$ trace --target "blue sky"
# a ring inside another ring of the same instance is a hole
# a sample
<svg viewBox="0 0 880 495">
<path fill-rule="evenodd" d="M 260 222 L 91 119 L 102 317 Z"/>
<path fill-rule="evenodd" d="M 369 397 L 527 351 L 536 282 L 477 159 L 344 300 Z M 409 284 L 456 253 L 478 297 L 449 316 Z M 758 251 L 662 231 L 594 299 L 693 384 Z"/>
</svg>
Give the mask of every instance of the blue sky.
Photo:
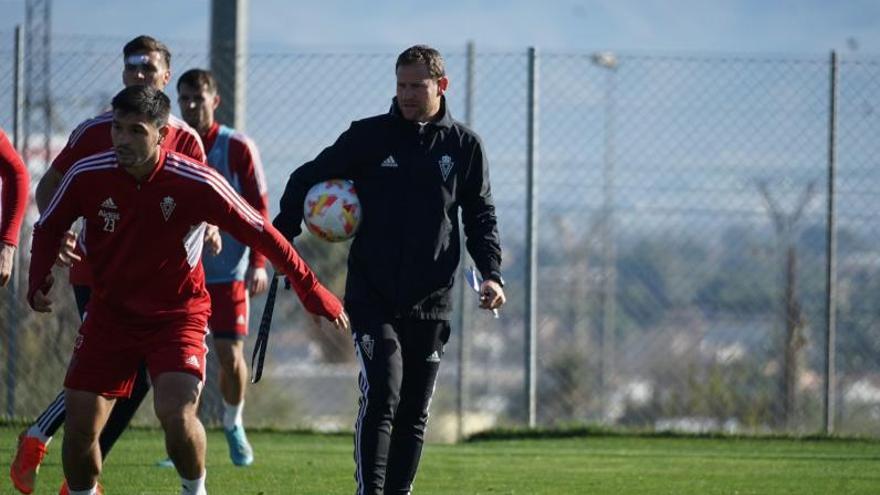
<svg viewBox="0 0 880 495">
<path fill-rule="evenodd" d="M 319 2 L 295 2 L 287 0 L 250 0 L 250 49 L 263 50 L 357 48 L 364 49 L 395 49 L 421 41 L 440 47 L 457 47 L 473 39 L 481 49 L 516 50 L 531 44 L 550 51 L 613 50 L 643 52 L 716 52 L 802 54 L 824 53 L 832 49 L 872 54 L 880 52 L 880 1 L 872 0 L 724 0 L 551 0 L 539 1 L 517 0 L 448 0 L 444 2 L 323 0 Z M 210 0 L 53 0 L 52 29 L 56 34 L 90 34 L 125 37 L 144 32 L 167 40 L 204 42 L 208 35 Z M 24 19 L 24 0 L 0 0 L 0 31 L 7 32 Z"/>
</svg>

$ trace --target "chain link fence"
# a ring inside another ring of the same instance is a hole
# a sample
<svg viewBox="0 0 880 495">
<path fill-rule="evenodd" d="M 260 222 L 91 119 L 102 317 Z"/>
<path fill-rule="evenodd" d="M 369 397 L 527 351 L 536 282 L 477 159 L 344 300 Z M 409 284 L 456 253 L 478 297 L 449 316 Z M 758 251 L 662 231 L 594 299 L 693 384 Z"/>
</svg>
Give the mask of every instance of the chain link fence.
<svg viewBox="0 0 880 495">
<path fill-rule="evenodd" d="M 831 66 L 828 57 L 550 53 L 538 52 L 537 77 L 537 339 L 537 425 L 551 427 L 585 422 L 636 428 L 747 433 L 822 431 L 825 384 Z M 431 436 L 440 440 L 492 426 L 523 424 L 526 420 L 525 366 L 527 242 L 526 199 L 529 59 L 521 52 L 477 52 L 471 61 L 464 47 L 443 50 L 452 84 L 447 98 L 452 114 L 480 132 L 487 150 L 503 244 L 508 303 L 497 320 L 477 309 L 475 297 L 464 290 L 432 407 Z M 880 59 L 860 55 L 840 61 L 836 97 L 836 309 L 834 431 L 880 437 L 880 270 L 877 158 L 880 154 Z M 270 188 L 270 209 L 274 216 L 289 173 L 335 140 L 352 120 L 387 111 L 393 91 L 396 50 L 380 53 L 251 53 L 247 61 L 247 132 L 259 146 Z M 356 368 L 350 337 L 310 323 L 290 292 L 278 300 L 263 382 L 248 389 L 246 423 L 261 426 L 350 429 L 356 412 Z M 59 390 L 78 323 L 69 289 L 58 283 L 59 308 L 50 316 L 34 315 L 23 302 L 22 277 L 16 294 L 1 292 L 0 406 L 8 418 L 34 418 Z M 74 125 L 104 109 L 120 85 L 122 39 L 70 37 L 54 40 L 51 61 L 51 151 L 24 150 L 35 183 Z M 299 249 L 333 291 L 343 292 L 347 245 L 330 245 L 305 235 L 296 241 Z M 12 33 L 0 33 L 0 127 L 13 128 Z M 171 99 L 177 74 L 208 61 L 204 48 L 173 44 Z M 265 299 L 252 300 L 251 330 L 254 334 Z M 23 235 L 21 269 L 25 269 L 33 213 Z M 154 423 L 150 407 L 143 407 L 137 422 Z M 218 394 L 209 386 L 207 403 Z"/>
</svg>

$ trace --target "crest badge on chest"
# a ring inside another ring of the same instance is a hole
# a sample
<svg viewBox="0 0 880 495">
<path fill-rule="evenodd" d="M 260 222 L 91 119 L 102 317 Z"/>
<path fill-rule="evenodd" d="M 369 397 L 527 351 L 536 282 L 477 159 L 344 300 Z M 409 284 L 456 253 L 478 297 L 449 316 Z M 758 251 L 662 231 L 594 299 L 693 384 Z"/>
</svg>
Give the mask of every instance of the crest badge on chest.
<svg viewBox="0 0 880 495">
<path fill-rule="evenodd" d="M 164 218 L 167 223 L 171 215 L 175 208 L 176 204 L 173 198 L 169 196 L 165 196 L 160 203 L 161 210 Z"/>
<path fill-rule="evenodd" d="M 446 181 L 454 165 L 452 158 L 448 155 L 444 155 L 439 159 L 438 163 L 442 176 L 444 182 Z"/>
</svg>

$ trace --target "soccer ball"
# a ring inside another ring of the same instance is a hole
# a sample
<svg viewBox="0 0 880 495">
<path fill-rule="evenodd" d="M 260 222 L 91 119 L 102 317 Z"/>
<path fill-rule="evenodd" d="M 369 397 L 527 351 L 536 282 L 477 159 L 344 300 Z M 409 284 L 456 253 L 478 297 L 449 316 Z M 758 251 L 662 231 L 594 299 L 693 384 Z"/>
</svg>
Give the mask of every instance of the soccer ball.
<svg viewBox="0 0 880 495">
<path fill-rule="evenodd" d="M 309 231 L 314 235 L 326 241 L 337 242 L 349 239 L 355 234 L 359 225 L 361 216 L 361 207 L 354 186 L 349 180 L 333 179 L 314 185 L 307 194 L 304 203 L 304 220 Z"/>
</svg>

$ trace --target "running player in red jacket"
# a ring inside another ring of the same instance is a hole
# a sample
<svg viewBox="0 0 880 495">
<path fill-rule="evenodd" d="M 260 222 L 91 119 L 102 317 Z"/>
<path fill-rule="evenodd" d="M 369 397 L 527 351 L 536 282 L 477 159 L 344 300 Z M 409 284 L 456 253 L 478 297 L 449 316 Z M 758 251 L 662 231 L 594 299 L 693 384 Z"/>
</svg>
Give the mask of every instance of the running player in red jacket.
<svg viewBox="0 0 880 495">
<path fill-rule="evenodd" d="M 265 255 L 290 279 L 306 310 L 329 319 L 339 328 L 348 329 L 348 319 L 339 300 L 323 287 L 292 246 L 211 168 L 159 147 L 166 134 L 170 102 L 165 93 L 144 85 L 125 88 L 113 100 L 112 134 L 114 150 L 81 160 L 70 169 L 35 228 L 27 299 L 36 312 L 51 312 L 51 270 L 62 238 L 74 219 L 84 217 L 88 233 L 85 243 L 94 277 L 93 295 L 87 318 L 81 326 L 65 381 L 67 414 L 62 455 L 65 474 L 70 490 L 95 490 L 102 463 L 96 439 L 117 397 L 128 396 L 140 362 L 146 362 L 154 384 L 156 413 L 165 431 L 166 447 L 181 478 L 184 494 L 205 494 L 205 433 L 195 411 L 204 378 L 206 325 L 211 310 L 201 260 L 204 223 L 209 221 Z"/>
<path fill-rule="evenodd" d="M 71 133 L 67 144 L 53 161 L 50 168 L 39 181 L 36 192 L 36 198 L 39 209 L 43 211 L 60 184 L 64 174 L 80 159 L 113 148 L 110 133 L 112 113 L 108 111 L 83 122 Z M 169 49 L 162 43 L 151 37 L 142 35 L 128 42 L 123 48 L 124 64 L 122 79 L 125 86 L 146 85 L 162 90 L 169 83 L 171 76 L 170 64 L 171 56 Z M 182 153 L 203 163 L 206 157 L 203 145 L 196 131 L 179 118 L 171 116 L 168 123 L 168 134 L 161 147 Z M 81 253 L 71 254 L 62 250 L 62 260 L 71 264 L 70 282 L 74 286 L 78 303 L 89 297 L 81 292 L 91 284 L 91 275 L 85 263 L 79 263 Z"/>
<path fill-rule="evenodd" d="M 36 189 L 36 202 L 40 212 L 44 211 L 60 184 L 63 176 L 77 160 L 112 149 L 111 130 L 112 113 L 108 111 L 83 122 L 72 132 L 66 145 L 40 180 Z M 38 469 L 47 451 L 47 446 L 64 421 L 65 409 L 63 392 L 61 392 L 28 429 L 20 436 L 16 454 L 10 468 L 10 477 L 16 489 L 25 494 L 33 492 Z M 129 41 L 122 49 L 123 61 L 122 81 L 125 86 L 143 85 L 162 90 L 171 79 L 171 52 L 165 44 L 149 36 L 141 35 Z M 151 387 L 143 368 L 136 381 L 130 398 L 118 402 L 100 439 L 101 455 L 106 456 L 126 427 Z M 70 281 L 81 318 L 91 295 L 91 272 L 81 249 L 76 249 L 76 235 L 71 230 L 65 237 L 58 263 L 70 267 Z M 171 116 L 168 123 L 168 133 L 162 143 L 162 148 L 182 153 L 199 162 L 205 161 L 205 152 L 198 133 L 179 118 Z M 219 246 L 219 233 L 211 227 L 208 244 L 216 250 Z M 61 495 L 67 494 L 66 487 L 62 486 Z"/>
<path fill-rule="evenodd" d="M 244 401 L 247 384 L 247 367 L 243 352 L 245 339 L 248 334 L 249 296 L 256 296 L 268 289 L 268 279 L 264 256 L 232 238 L 228 233 L 222 232 L 222 252 L 213 256 L 209 253 L 203 257 L 207 288 L 211 296 L 212 312 L 209 324 L 213 344 L 219 363 L 218 384 L 223 400 L 223 424 L 231 461 L 238 466 L 248 466 L 254 462 L 253 450 L 247 439 L 243 418 Z M 187 123 L 198 131 L 208 153 L 206 163 L 227 179 L 231 186 L 268 221 L 268 194 L 258 149 L 249 137 L 216 121 L 215 112 L 221 101 L 216 80 L 210 72 L 202 69 L 190 69 L 183 73 L 177 81 L 178 99 L 181 115 Z"/>
<path fill-rule="evenodd" d="M 25 213 L 29 191 L 29 180 L 26 168 L 22 160 L 17 153 L 4 132 L 0 128 L 0 286 L 4 286 L 9 282 L 12 271 L 15 251 L 18 244 L 20 227 Z"/>
</svg>

